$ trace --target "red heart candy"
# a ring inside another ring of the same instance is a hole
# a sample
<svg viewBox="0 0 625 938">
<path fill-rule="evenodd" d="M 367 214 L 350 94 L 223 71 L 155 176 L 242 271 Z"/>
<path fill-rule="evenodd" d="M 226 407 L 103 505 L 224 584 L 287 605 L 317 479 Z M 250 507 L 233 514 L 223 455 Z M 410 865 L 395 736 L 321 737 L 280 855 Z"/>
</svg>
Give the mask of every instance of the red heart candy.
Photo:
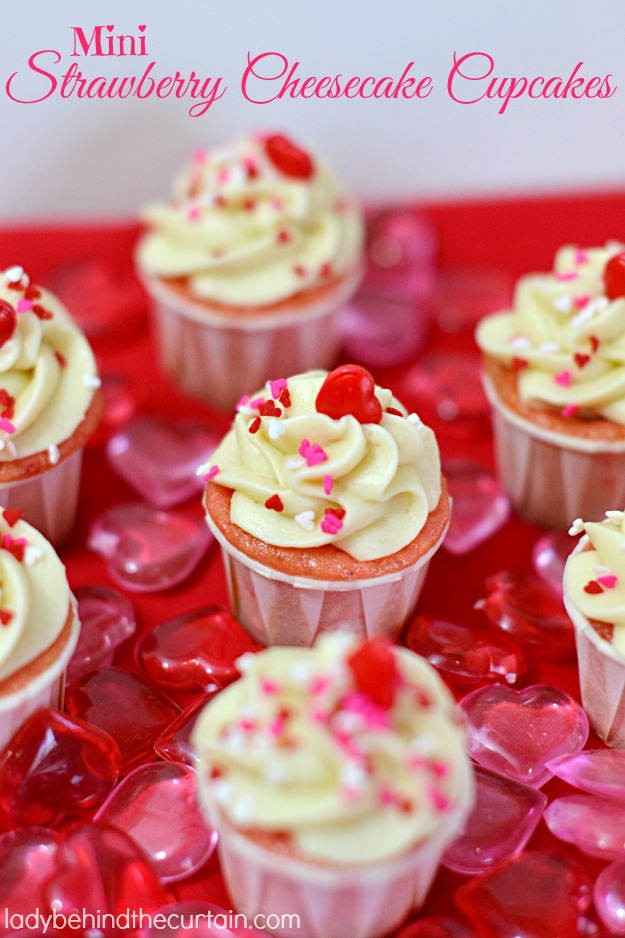
<svg viewBox="0 0 625 938">
<path fill-rule="evenodd" d="M 625 252 L 622 252 L 610 258 L 605 267 L 603 276 L 604 282 L 605 294 L 609 299 L 614 300 L 621 297 L 625 297 Z"/>
<path fill-rule="evenodd" d="M 10 339 L 15 331 L 17 320 L 16 312 L 13 306 L 4 300 L 0 300 L 0 346 Z"/>
<path fill-rule="evenodd" d="M 380 423 L 382 416 L 382 407 L 375 394 L 375 383 L 371 374 L 359 365 L 349 364 L 338 367 L 328 374 L 319 391 L 315 404 L 317 412 L 326 414 L 334 419 L 338 419 L 350 413 L 361 423 Z"/>
<path fill-rule="evenodd" d="M 277 134 L 265 138 L 265 150 L 270 160 L 278 170 L 288 177 L 307 180 L 311 178 L 314 172 L 314 164 L 310 155 L 296 146 L 293 142 L 283 135 Z"/>
</svg>

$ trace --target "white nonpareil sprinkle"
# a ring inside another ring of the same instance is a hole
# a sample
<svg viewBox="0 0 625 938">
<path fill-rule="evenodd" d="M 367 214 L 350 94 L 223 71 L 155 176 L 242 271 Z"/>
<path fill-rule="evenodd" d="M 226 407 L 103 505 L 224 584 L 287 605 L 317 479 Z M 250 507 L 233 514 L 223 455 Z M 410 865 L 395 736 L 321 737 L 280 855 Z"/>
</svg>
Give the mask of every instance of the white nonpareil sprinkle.
<svg viewBox="0 0 625 938">
<path fill-rule="evenodd" d="M 293 457 L 286 460 L 285 465 L 286 469 L 291 470 L 297 469 L 304 465 L 304 459 L 297 457 Z"/>
<path fill-rule="evenodd" d="M 439 749 L 439 744 L 436 737 L 432 734 L 424 733 L 409 744 L 409 756 L 429 757 L 435 755 Z"/>
<path fill-rule="evenodd" d="M 367 778 L 367 774 L 362 764 L 352 759 L 347 761 L 340 771 L 340 781 L 341 785 L 353 788 L 360 789 L 366 784 Z"/>
<path fill-rule="evenodd" d="M 581 534 L 584 529 L 584 521 L 580 518 L 576 518 L 572 523 L 568 531 L 569 535 L 574 536 Z"/>
<path fill-rule="evenodd" d="M 556 353 L 560 351 L 560 347 L 557 343 L 553 342 L 544 342 L 539 347 L 539 351 L 546 354 L 552 354 Z"/>
<path fill-rule="evenodd" d="M 83 385 L 88 388 L 96 389 L 100 387 L 102 382 L 100 378 L 96 375 L 90 375 L 88 374 L 83 376 Z"/>
<path fill-rule="evenodd" d="M 314 666 L 312 662 L 304 660 L 295 662 L 289 667 L 288 672 L 289 677 L 297 686 L 304 687 L 308 686 L 312 680 L 314 675 Z"/>
<path fill-rule="evenodd" d="M 529 339 L 523 336 L 515 336 L 510 339 L 509 343 L 512 349 L 516 351 L 524 351 L 530 348 L 531 346 Z"/>
<path fill-rule="evenodd" d="M 277 762 L 271 762 L 263 769 L 263 778 L 271 784 L 280 784 L 287 780 L 288 776 L 285 766 Z"/>
<path fill-rule="evenodd" d="M 572 299 L 564 294 L 563 296 L 557 297 L 553 299 L 552 304 L 553 307 L 560 312 L 565 313 L 570 313 L 572 306 Z"/>
<path fill-rule="evenodd" d="M 24 563 L 29 567 L 33 566 L 37 561 L 43 557 L 43 550 L 35 545 L 26 545 L 24 552 Z"/>
<path fill-rule="evenodd" d="M 286 429 L 284 425 L 277 419 L 274 418 L 269 421 L 268 430 L 268 435 L 271 440 L 276 440 L 282 436 L 286 433 Z"/>
<path fill-rule="evenodd" d="M 232 793 L 232 787 L 230 783 L 222 779 L 218 779 L 213 784 L 213 793 L 218 803 L 222 804 L 226 803 L 230 800 Z"/>
<path fill-rule="evenodd" d="M 312 531 L 315 526 L 315 516 L 313 511 L 304 511 L 294 517 L 294 521 L 307 531 Z"/>
<path fill-rule="evenodd" d="M 48 458 L 51 464 L 55 465 L 59 462 L 60 458 L 60 452 L 58 447 L 55 443 L 49 447 L 48 452 Z"/>
<path fill-rule="evenodd" d="M 19 283 L 22 279 L 24 275 L 24 270 L 21 266 L 15 265 L 8 268 L 4 271 L 4 276 L 5 280 L 9 283 Z"/>
<path fill-rule="evenodd" d="M 406 418 L 408 422 L 412 424 L 418 428 L 423 426 L 423 423 L 421 419 L 415 412 L 409 414 Z"/>
<path fill-rule="evenodd" d="M 244 826 L 248 825 L 254 820 L 255 806 L 255 800 L 250 794 L 236 799 L 231 802 L 228 812 L 232 820 L 237 824 Z"/>
</svg>

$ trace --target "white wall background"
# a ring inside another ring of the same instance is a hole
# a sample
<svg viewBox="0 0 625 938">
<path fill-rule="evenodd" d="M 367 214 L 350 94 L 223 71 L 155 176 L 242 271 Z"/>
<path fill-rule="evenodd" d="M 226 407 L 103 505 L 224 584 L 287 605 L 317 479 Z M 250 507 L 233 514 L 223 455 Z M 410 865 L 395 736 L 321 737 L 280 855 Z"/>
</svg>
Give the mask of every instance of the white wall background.
<svg viewBox="0 0 625 938">
<path fill-rule="evenodd" d="M 196 147 L 209 146 L 249 129 L 283 129 L 322 152 L 353 191 L 372 202 L 401 198 L 441 199 L 508 192 L 625 188 L 625 3 L 621 0 L 508 0 L 176 0 L 62 0 L 0 0 L 0 223 L 55 218 L 133 218 L 144 201 L 168 194 L 172 177 Z M 155 60 L 154 75 L 189 74 L 223 77 L 229 90 L 203 117 L 188 117 L 189 100 L 63 100 L 57 92 L 39 104 L 15 104 L 6 94 L 6 80 L 17 71 L 16 88 L 24 97 L 41 95 L 51 83 L 28 69 L 29 56 L 42 49 L 58 50 L 63 60 L 50 70 L 59 79 L 73 61 L 90 77 L 141 74 L 147 62 Z M 300 60 L 299 75 L 400 75 L 408 61 L 415 61 L 413 75 L 432 75 L 435 88 L 426 100 L 283 100 L 261 106 L 246 102 L 239 88 L 248 53 L 280 51 L 292 62 Z M 606 100 L 516 100 L 500 115 L 495 100 L 460 106 L 449 98 L 446 85 L 454 53 L 486 52 L 494 58 L 496 76 L 568 76 L 579 60 L 585 77 L 612 73 L 618 91 Z M 134 33 L 144 23 L 148 58 L 71 58 L 74 26 L 82 26 L 88 35 L 96 24 L 115 24 L 115 33 Z"/>
</svg>

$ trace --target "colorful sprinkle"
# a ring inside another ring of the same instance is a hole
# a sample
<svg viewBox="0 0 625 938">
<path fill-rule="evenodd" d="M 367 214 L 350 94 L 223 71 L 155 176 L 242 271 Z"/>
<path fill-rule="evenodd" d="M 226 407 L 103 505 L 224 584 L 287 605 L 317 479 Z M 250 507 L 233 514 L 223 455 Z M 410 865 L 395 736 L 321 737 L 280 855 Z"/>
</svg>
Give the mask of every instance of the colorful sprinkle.
<svg viewBox="0 0 625 938">
<path fill-rule="evenodd" d="M 330 495 L 332 491 L 333 485 L 333 480 L 331 476 L 327 474 L 323 478 L 323 488 L 326 495 Z"/>
<path fill-rule="evenodd" d="M 577 249 L 574 256 L 574 261 L 576 265 L 585 264 L 588 260 L 588 255 L 585 251 L 581 249 Z"/>
<path fill-rule="evenodd" d="M 274 680 L 268 677 L 263 677 L 261 680 L 261 692 L 265 695 L 272 695 L 277 693 L 280 688 L 279 684 Z"/>
<path fill-rule="evenodd" d="M 282 512 L 284 508 L 282 501 L 277 493 L 271 496 L 266 500 L 265 505 L 266 509 L 274 510 L 278 512 Z"/>
<path fill-rule="evenodd" d="M 5 280 L 9 283 L 20 283 L 24 275 L 24 269 L 20 266 L 16 265 L 5 269 L 4 274 Z"/>
<path fill-rule="evenodd" d="M 10 610 L 0 609 L 0 623 L 3 627 L 9 625 L 12 620 L 14 615 Z"/>
<path fill-rule="evenodd" d="M 436 811 L 441 812 L 447 812 L 451 806 L 451 801 L 447 796 L 438 789 L 434 788 L 429 791 L 429 796 Z"/>
<path fill-rule="evenodd" d="M 59 462 L 60 458 L 60 452 L 58 446 L 53 443 L 48 449 L 48 457 L 51 464 L 55 465 Z"/>
<path fill-rule="evenodd" d="M 6 417 L 2 416 L 0 419 L 0 430 L 12 434 L 15 432 L 15 427 Z"/>
<path fill-rule="evenodd" d="M 591 361 L 591 356 L 588 354 L 576 352 L 574 355 L 574 360 L 577 366 L 581 369 Z"/>
<path fill-rule="evenodd" d="M 272 397 L 275 400 L 279 399 L 282 391 L 286 389 L 287 385 L 287 381 L 283 377 L 278 379 L 272 380 L 269 381 L 269 386 Z"/>
<path fill-rule="evenodd" d="M 18 301 L 16 305 L 16 313 L 23 313 L 32 310 L 34 303 L 30 300 L 25 299 L 23 298 Z"/>
<path fill-rule="evenodd" d="M 586 295 L 581 295 L 573 298 L 573 303 L 576 308 L 581 310 L 583 308 L 588 304 L 590 300 L 590 296 Z"/>
<path fill-rule="evenodd" d="M 566 296 L 562 296 L 552 299 L 552 305 L 553 307 L 560 312 L 567 314 L 571 311 L 572 307 L 572 301 L 570 297 Z"/>
<path fill-rule="evenodd" d="M 201 215 L 201 211 L 199 206 L 196 204 L 188 207 L 186 213 L 187 219 L 191 222 L 198 222 Z"/>
<path fill-rule="evenodd" d="M 2 515 L 4 519 L 11 528 L 20 520 L 22 519 L 23 515 L 22 511 L 19 509 L 15 509 L 7 508 L 2 511 Z"/>
<path fill-rule="evenodd" d="M 257 398 L 253 398 L 255 399 L 249 401 L 249 406 L 253 408 L 257 408 L 263 404 L 265 403 L 265 399 L 263 397 L 259 397 Z"/>
<path fill-rule="evenodd" d="M 282 229 L 278 231 L 276 238 L 277 243 L 282 244 L 286 244 L 290 243 L 293 239 L 291 232 L 286 229 Z"/>
<path fill-rule="evenodd" d="M 327 461 L 328 457 L 326 453 L 320 445 L 316 443 L 311 444 L 307 439 L 303 439 L 298 450 L 299 454 L 305 458 L 307 466 L 310 467 L 321 463 Z"/>
<path fill-rule="evenodd" d="M 250 394 L 245 394 L 240 398 L 235 407 L 236 411 L 240 411 L 243 409 L 248 407 L 250 400 Z"/>
<path fill-rule="evenodd" d="M 403 417 L 403 414 L 397 409 L 392 407 L 388 407 L 385 412 L 399 417 Z"/>
<path fill-rule="evenodd" d="M 268 431 L 268 435 L 271 440 L 275 441 L 280 437 L 286 434 L 286 429 L 283 423 L 280 422 L 276 419 L 271 419 L 269 422 Z"/>
<path fill-rule="evenodd" d="M 609 590 L 614 589 L 618 582 L 618 577 L 612 574 L 608 575 L 597 576 L 597 582 L 602 586 Z"/>
<path fill-rule="evenodd" d="M 596 353 L 600 345 L 599 339 L 593 335 L 589 337 L 589 341 L 591 348 L 593 354 Z"/>
<path fill-rule="evenodd" d="M 566 273 L 555 273 L 555 279 L 559 282 L 567 282 L 572 280 L 577 279 L 578 275 L 577 272 L 568 272 Z"/>
<path fill-rule="evenodd" d="M 289 391 L 286 387 L 280 395 L 279 400 L 282 405 L 286 408 L 289 408 L 291 405 L 291 400 Z"/>
<path fill-rule="evenodd" d="M 59 351 L 55 350 L 54 354 L 57 361 L 61 367 L 67 367 L 67 361 L 64 355 Z"/>
<path fill-rule="evenodd" d="M 511 363 L 512 368 L 514 372 L 518 372 L 528 367 L 530 363 L 525 359 L 518 357 L 513 357 Z"/>
<path fill-rule="evenodd" d="M 261 425 L 261 417 L 256 416 L 250 424 L 248 428 L 248 432 L 253 434 L 257 432 Z"/>
<path fill-rule="evenodd" d="M 572 403 L 568 403 L 561 411 L 561 416 L 565 418 L 569 418 L 575 416 L 579 411 L 579 406 Z"/>
<path fill-rule="evenodd" d="M 588 594 L 598 594 L 603 592 L 603 588 L 600 583 L 596 580 L 591 580 L 583 587 L 584 591 Z"/>
<path fill-rule="evenodd" d="M 334 513 L 329 513 L 325 515 L 320 524 L 321 529 L 325 534 L 334 535 L 343 527 L 343 523 Z"/>
<path fill-rule="evenodd" d="M 554 376 L 553 380 L 557 384 L 563 387 L 570 387 L 571 383 L 571 375 L 570 371 L 566 369 Z"/>
<path fill-rule="evenodd" d="M 277 407 L 273 401 L 269 400 L 264 402 L 258 406 L 258 411 L 261 416 L 274 417 L 280 417 L 282 413 L 281 409 Z"/>
<path fill-rule="evenodd" d="M 310 531 L 314 530 L 315 522 L 315 516 L 313 511 L 305 511 L 294 516 L 294 521 L 305 530 Z"/>
<path fill-rule="evenodd" d="M 5 534 L 2 539 L 2 548 L 10 553 L 20 562 L 24 559 L 24 552 L 27 545 L 27 540 L 24 538 L 13 539 L 10 534 Z"/>
<path fill-rule="evenodd" d="M 218 465 L 213 465 L 203 477 L 203 481 L 208 482 L 218 474 L 220 470 Z"/>
</svg>

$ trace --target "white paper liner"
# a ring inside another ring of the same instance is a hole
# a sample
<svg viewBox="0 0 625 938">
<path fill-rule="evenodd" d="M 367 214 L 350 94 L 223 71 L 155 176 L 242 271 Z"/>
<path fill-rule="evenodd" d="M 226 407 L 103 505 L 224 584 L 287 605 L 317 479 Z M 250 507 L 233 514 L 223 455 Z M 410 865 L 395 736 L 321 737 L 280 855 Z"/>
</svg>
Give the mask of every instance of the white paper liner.
<svg viewBox="0 0 625 938">
<path fill-rule="evenodd" d="M 580 686 L 582 705 L 596 734 L 610 747 L 625 750 L 625 659 L 616 652 L 610 642 L 602 638 L 592 626 L 587 618 L 573 603 L 565 590 L 564 604 L 575 629 Z M 578 553 L 582 546 L 578 544 L 572 554 Z"/>
<path fill-rule="evenodd" d="M 4 748 L 14 734 L 33 712 L 42 707 L 50 707 L 62 709 L 64 700 L 65 682 L 65 672 L 77 645 L 80 629 L 80 622 L 77 611 L 75 598 L 71 596 L 73 614 L 71 633 L 65 646 L 56 660 L 25 687 L 10 695 L 0 696 L 0 750 Z"/>
<path fill-rule="evenodd" d="M 200 803 L 219 835 L 218 847 L 221 866 L 234 907 L 252 921 L 255 915 L 263 914 L 268 925 L 274 925 L 277 915 L 282 920 L 281 927 L 267 927 L 268 933 L 282 938 L 379 938 L 396 928 L 409 914 L 422 906 L 437 871 L 441 856 L 460 831 L 472 799 L 472 786 L 467 786 L 466 801 L 449 814 L 438 831 L 410 852 L 397 858 L 370 864 L 343 866 L 309 862 L 268 849 L 251 840 L 230 824 L 211 802 L 209 787 L 204 781 L 206 768 L 199 766 L 197 787 Z"/>
<path fill-rule="evenodd" d="M 331 294 L 319 300 L 295 307 L 293 313 L 242 315 L 228 315 L 185 300 L 154 278 L 144 277 L 143 282 L 153 301 L 152 306 L 162 367 L 184 391 L 222 409 L 232 409 L 244 392 L 257 390 L 269 379 L 285 377 L 315 368 L 331 368 L 335 362 L 341 339 L 339 325 L 341 307 L 355 290 L 363 272 L 358 269 L 339 283 Z"/>
<path fill-rule="evenodd" d="M 0 504 L 3 508 L 20 509 L 25 520 L 39 531 L 57 548 L 66 541 L 73 528 L 77 513 L 83 449 L 79 448 L 56 465 L 24 479 L 0 484 Z"/>
<path fill-rule="evenodd" d="M 495 449 L 500 479 L 515 510 L 526 519 L 544 527 L 556 529 L 568 528 L 575 518 L 582 517 L 586 520 L 602 520 L 606 505 L 625 505 L 625 441 L 614 442 L 579 439 L 547 430 L 519 417 L 502 404 L 491 381 L 484 375 L 484 387 L 492 409 Z"/>
<path fill-rule="evenodd" d="M 265 645 L 280 645 L 311 646 L 319 632 L 339 630 L 352 633 L 362 638 L 377 636 L 397 638 L 403 626 L 413 612 L 423 586 L 430 560 L 443 541 L 446 529 L 434 546 L 411 566 L 383 576 L 366 579 L 334 581 L 292 576 L 275 570 L 249 557 L 231 545 L 207 512 L 207 524 L 221 546 L 233 615 L 255 640 Z"/>
</svg>

